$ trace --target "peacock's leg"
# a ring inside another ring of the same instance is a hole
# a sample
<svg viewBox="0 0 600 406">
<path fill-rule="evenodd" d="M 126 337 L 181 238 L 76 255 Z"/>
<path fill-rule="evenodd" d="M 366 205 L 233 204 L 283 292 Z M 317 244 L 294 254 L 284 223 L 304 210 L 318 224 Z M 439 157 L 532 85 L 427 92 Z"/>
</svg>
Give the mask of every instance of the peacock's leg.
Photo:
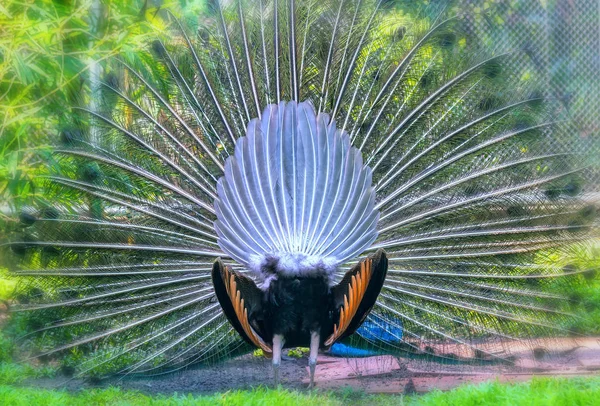
<svg viewBox="0 0 600 406">
<path fill-rule="evenodd" d="M 275 386 L 279 385 L 279 373 L 281 361 L 281 354 L 284 342 L 282 335 L 275 334 L 273 337 L 273 348 L 272 346 L 273 353 L 272 362 L 274 374 L 274 382 Z"/>
<path fill-rule="evenodd" d="M 311 335 L 310 347 L 309 358 L 308 362 L 310 371 L 310 381 L 309 388 L 314 387 L 314 379 L 316 366 L 319 347 L 320 341 L 320 336 L 318 332 L 312 332 Z"/>
</svg>

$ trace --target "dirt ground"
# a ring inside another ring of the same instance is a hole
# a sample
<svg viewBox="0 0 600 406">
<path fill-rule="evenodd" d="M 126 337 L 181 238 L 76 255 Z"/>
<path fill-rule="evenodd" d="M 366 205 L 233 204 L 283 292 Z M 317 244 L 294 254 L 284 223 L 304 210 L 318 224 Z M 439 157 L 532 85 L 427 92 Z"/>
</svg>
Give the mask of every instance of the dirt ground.
<svg viewBox="0 0 600 406">
<path fill-rule="evenodd" d="M 348 386 L 370 393 L 420 393 L 436 389 L 447 390 L 467 382 L 478 383 L 490 380 L 498 380 L 502 382 L 517 382 L 529 380 L 534 376 L 582 376 L 600 374 L 600 338 L 586 338 L 575 341 L 568 339 L 558 342 L 553 355 L 537 354 L 526 348 L 517 353 L 514 365 L 510 366 L 489 365 L 485 366 L 439 365 L 389 356 L 377 356 L 365 358 L 335 358 L 324 355 L 319 356 L 316 372 L 316 388 L 336 390 Z M 246 355 L 219 365 L 151 378 L 113 379 L 94 384 L 76 379 L 61 378 L 29 380 L 23 384 L 29 386 L 75 390 L 87 387 L 97 387 L 118 386 L 124 389 L 132 389 L 151 394 L 193 393 L 198 394 L 240 389 L 249 389 L 260 385 L 273 386 L 273 373 L 269 360 Z M 282 362 L 280 375 L 282 387 L 292 389 L 302 389 L 308 386 L 307 359 L 286 358 Z"/>
<path fill-rule="evenodd" d="M 83 388 L 117 386 L 126 389 L 138 390 L 150 394 L 158 394 L 187 393 L 204 394 L 241 389 L 250 389 L 261 385 L 266 386 L 273 386 L 273 374 L 270 360 L 260 357 L 245 355 L 217 365 L 167 374 L 158 377 L 146 378 L 137 378 L 111 379 L 97 383 L 93 383 L 78 379 L 71 379 L 64 377 L 25 380 L 24 385 L 50 389 L 63 388 L 70 390 L 78 390 Z M 301 389 L 307 386 L 302 380 L 307 377 L 307 359 L 288 358 L 282 361 L 280 372 L 281 385 L 290 389 Z"/>
</svg>

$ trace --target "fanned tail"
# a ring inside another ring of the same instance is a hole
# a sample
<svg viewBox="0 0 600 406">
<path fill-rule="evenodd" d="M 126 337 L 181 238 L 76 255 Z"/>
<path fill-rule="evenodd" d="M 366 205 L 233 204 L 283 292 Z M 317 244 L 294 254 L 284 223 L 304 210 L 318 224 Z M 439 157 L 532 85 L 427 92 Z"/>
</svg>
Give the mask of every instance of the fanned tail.
<svg viewBox="0 0 600 406">
<path fill-rule="evenodd" d="M 531 76 L 514 69 L 527 56 L 516 50 L 500 50 L 491 55 L 481 50 L 451 8 L 406 14 L 386 7 L 383 1 L 233 1 L 208 12 L 195 36 L 169 15 L 172 32 L 135 56 L 126 56 L 106 66 L 98 108 L 73 107 L 73 125 L 63 130 L 48 164 L 48 175 L 40 181 L 48 204 L 22 213 L 19 226 L 3 249 L 11 249 L 14 273 L 30 283 L 19 298 L 15 316 L 36 330 L 26 337 L 41 355 L 68 354 L 80 373 L 157 373 L 216 361 L 250 349 L 229 324 L 216 299 L 210 279 L 213 262 L 221 256 L 225 265 L 242 273 L 247 270 L 220 250 L 219 237 L 242 230 L 227 224 L 215 225 L 219 180 L 227 171 L 227 158 L 234 155 L 238 138 L 248 135 L 243 152 L 255 147 L 246 125 L 269 114 L 265 107 L 285 101 L 311 103 L 317 114 L 328 114 L 371 168 L 378 222 L 377 239 L 359 258 L 383 247 L 390 263 L 385 283 L 367 323 L 389 333 L 382 336 L 360 328 L 354 337 L 397 354 L 417 353 L 441 359 L 508 360 L 515 340 L 533 346 L 547 337 L 571 335 L 569 289 L 583 280 L 582 271 L 570 271 L 538 261 L 541 252 L 588 240 L 597 230 L 596 208 L 583 201 L 582 169 L 572 154 L 555 148 L 557 122 Z M 284 244 L 284 218 L 251 216 L 240 220 L 263 230 L 274 230 L 272 235 L 246 234 Z M 316 199 L 296 213 L 311 224 L 311 241 L 318 241 L 320 223 L 314 212 L 324 204 Z M 268 161 L 271 151 L 258 148 L 250 159 Z M 274 207 L 276 196 L 250 196 Z M 338 267 L 338 278 L 357 261 Z M 90 125 L 102 136 L 95 141 L 89 135 Z M 238 233 L 229 238 L 240 243 L 249 238 Z M 244 182 L 269 182 L 259 175 Z"/>
</svg>

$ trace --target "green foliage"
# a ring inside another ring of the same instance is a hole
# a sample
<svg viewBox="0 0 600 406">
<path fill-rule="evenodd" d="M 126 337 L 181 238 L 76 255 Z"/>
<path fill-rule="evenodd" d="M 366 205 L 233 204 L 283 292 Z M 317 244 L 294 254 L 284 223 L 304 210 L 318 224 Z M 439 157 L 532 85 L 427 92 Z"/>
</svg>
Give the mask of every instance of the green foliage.
<svg viewBox="0 0 600 406">
<path fill-rule="evenodd" d="M 538 253 L 538 264 L 561 268 L 570 276 L 552 281 L 552 290 L 560 294 L 565 292 L 565 284 L 568 284 L 569 298 L 568 304 L 570 312 L 574 313 L 576 317 L 566 319 L 563 327 L 578 333 L 596 335 L 600 333 L 600 241 L 588 241 L 588 242 L 572 245 L 560 250 L 551 250 Z"/>
<path fill-rule="evenodd" d="M 94 61 L 104 68 L 107 62 L 118 56 L 130 60 L 142 52 L 151 41 L 165 29 L 165 21 L 158 13 L 166 14 L 167 10 L 177 16 L 186 18 L 197 17 L 204 6 L 204 0 L 169 0 L 156 3 L 143 0 L 88 0 L 59 2 L 51 0 L 6 0 L 0 7 L 0 247 L 11 234 L 21 235 L 23 226 L 15 213 L 28 206 L 43 208 L 52 197 L 49 190 L 44 189 L 44 176 L 57 163 L 49 145 L 56 145 L 74 118 L 71 106 L 89 106 L 91 98 Z M 32 297 L 46 291 L 47 286 L 41 287 L 29 286 L 23 280 L 16 295 L 17 280 L 5 275 L 3 251 L 0 255 L 0 300 L 14 300 L 25 303 Z M 4 336 L 18 337 L 40 328 L 45 323 L 38 315 L 19 313 L 3 326 Z M 71 337 L 52 333 L 26 342 L 35 349 L 51 342 L 64 342 Z M 72 354 L 64 360 L 65 367 L 82 360 Z M 79 168 L 87 176 L 94 175 L 96 168 Z M 0 340 L 0 362 L 4 359 L 4 341 Z M 91 211 L 102 211 L 95 201 L 91 201 Z M 72 196 L 65 194 L 59 201 L 69 200 Z M 104 79 L 105 70 L 95 80 Z"/>
<path fill-rule="evenodd" d="M 296 347 L 298 348 L 293 348 L 288 350 L 288 356 L 296 358 L 301 358 L 308 354 L 310 351 L 310 349 L 305 347 Z"/>
<path fill-rule="evenodd" d="M 11 298 L 16 286 L 16 281 L 8 276 L 6 269 L 0 268 L 0 301 L 5 301 Z"/>
<path fill-rule="evenodd" d="M 8 362 L 12 360 L 14 349 L 14 343 L 10 340 L 0 331 L 0 363 Z"/>
<path fill-rule="evenodd" d="M 44 378 L 53 377 L 55 373 L 54 369 L 50 367 L 39 367 L 37 368 L 27 364 L 20 364 L 8 362 L 0 362 L 0 385 L 10 385 L 20 383 L 26 379 L 37 378 Z M 0 400 L 2 399 L 2 395 L 0 395 Z"/>
<path fill-rule="evenodd" d="M 116 56 L 132 54 L 144 48 L 164 28 L 164 19 L 157 18 L 158 8 L 149 6 L 149 2 L 144 0 L 115 0 L 101 1 L 90 0 L 58 2 L 50 0 L 36 0 L 30 1 L 6 0 L 0 7 L 0 231 L 12 221 L 7 213 L 18 209 L 24 205 L 40 203 L 44 196 L 39 179 L 51 162 L 48 146 L 58 139 L 60 130 L 70 123 L 73 115 L 69 107 L 89 104 L 92 62 L 102 63 Z M 161 1 L 160 10 L 166 9 L 180 16 L 196 15 L 205 1 Z"/>
</svg>

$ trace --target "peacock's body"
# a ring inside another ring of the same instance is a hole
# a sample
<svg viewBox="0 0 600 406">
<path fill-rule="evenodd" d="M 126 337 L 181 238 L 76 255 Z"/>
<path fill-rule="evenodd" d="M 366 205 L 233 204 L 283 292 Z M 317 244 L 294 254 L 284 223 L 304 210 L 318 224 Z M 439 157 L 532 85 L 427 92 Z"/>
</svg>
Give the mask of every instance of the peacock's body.
<svg viewBox="0 0 600 406">
<path fill-rule="evenodd" d="M 453 11 L 407 15 L 386 9 L 386 2 L 337 0 L 317 1 L 260 0 L 218 6 L 202 21 L 197 40 L 180 27 L 166 40 L 157 40 L 150 52 L 109 64 L 95 108 L 73 108 L 73 126 L 64 130 L 44 187 L 52 205 L 21 215 L 22 228 L 9 244 L 21 266 L 14 272 L 42 285 L 44 291 L 19 306 L 23 311 L 36 311 L 43 323 L 36 332 L 48 347 L 42 354 L 63 353 L 78 347 L 90 356 L 79 367 L 79 373 L 157 373 L 212 362 L 259 346 L 278 366 L 283 346 L 310 346 L 310 364 L 314 367 L 318 350 L 343 340 L 400 354 L 421 355 L 440 360 L 484 361 L 507 360 L 511 352 L 507 343 L 568 335 L 565 271 L 535 262 L 538 251 L 588 238 L 595 211 L 576 198 L 579 171 L 572 156 L 556 149 L 549 115 L 537 88 L 512 69 L 514 60 L 524 63 L 525 55 L 517 51 L 486 56 L 457 19 L 443 17 Z M 369 329 L 359 328 L 366 318 Z"/>
</svg>

